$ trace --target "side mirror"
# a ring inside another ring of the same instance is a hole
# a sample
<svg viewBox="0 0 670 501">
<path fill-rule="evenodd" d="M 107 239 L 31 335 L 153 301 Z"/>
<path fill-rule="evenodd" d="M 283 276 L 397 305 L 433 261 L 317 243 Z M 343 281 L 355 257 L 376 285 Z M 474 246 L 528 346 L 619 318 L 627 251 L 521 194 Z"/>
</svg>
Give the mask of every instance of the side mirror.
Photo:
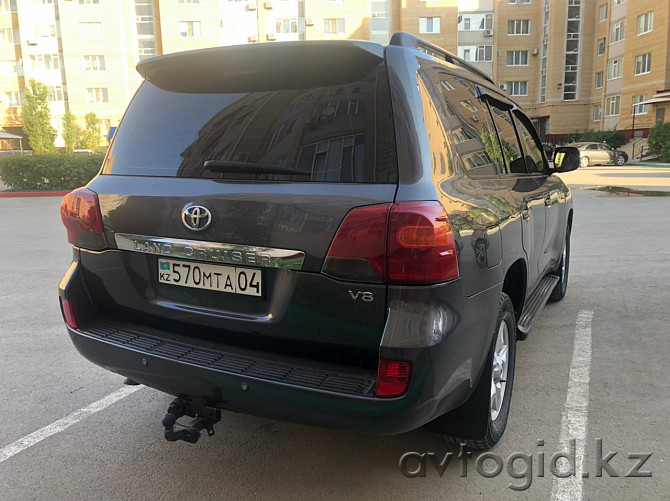
<svg viewBox="0 0 670 501">
<path fill-rule="evenodd" d="M 560 173 L 574 171 L 580 166 L 580 153 L 578 148 L 572 147 L 556 147 L 554 154 L 554 171 Z"/>
</svg>

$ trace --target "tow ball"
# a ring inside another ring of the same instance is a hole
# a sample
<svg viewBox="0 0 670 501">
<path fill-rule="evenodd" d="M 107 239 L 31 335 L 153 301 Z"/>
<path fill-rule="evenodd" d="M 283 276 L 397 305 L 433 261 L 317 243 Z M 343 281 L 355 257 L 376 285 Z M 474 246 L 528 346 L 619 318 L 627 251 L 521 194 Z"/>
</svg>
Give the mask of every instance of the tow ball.
<svg viewBox="0 0 670 501">
<path fill-rule="evenodd" d="M 176 398 L 170 405 L 166 414 L 162 420 L 162 424 L 165 428 L 164 433 L 165 439 L 172 442 L 181 440 L 193 444 L 197 443 L 201 435 L 201 430 L 206 430 L 209 436 L 213 436 L 215 432 L 213 426 L 221 420 L 221 411 L 218 409 L 214 409 L 201 405 L 186 401 L 180 398 Z M 184 425 L 176 421 L 183 416 L 188 416 L 194 418 L 188 425 Z"/>
</svg>

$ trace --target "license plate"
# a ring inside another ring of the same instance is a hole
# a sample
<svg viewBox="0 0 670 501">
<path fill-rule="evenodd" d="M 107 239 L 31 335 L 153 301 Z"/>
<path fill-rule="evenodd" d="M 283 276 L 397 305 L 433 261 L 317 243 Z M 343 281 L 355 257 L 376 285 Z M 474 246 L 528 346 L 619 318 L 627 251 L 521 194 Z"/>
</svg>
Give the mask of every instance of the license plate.
<svg viewBox="0 0 670 501">
<path fill-rule="evenodd" d="M 158 282 L 166 284 L 245 295 L 256 296 L 261 296 L 262 284 L 261 271 L 256 269 L 180 261 L 158 259 Z"/>
</svg>

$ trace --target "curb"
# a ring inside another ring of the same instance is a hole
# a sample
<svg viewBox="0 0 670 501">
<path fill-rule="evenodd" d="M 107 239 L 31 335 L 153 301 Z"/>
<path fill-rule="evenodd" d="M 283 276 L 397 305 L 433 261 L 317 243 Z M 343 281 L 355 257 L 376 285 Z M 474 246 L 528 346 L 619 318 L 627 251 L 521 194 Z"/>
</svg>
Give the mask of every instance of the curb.
<svg viewBox="0 0 670 501">
<path fill-rule="evenodd" d="M 668 163 L 652 162 L 629 162 L 624 165 L 624 166 L 639 167 L 644 167 L 665 168 L 670 168 L 670 164 Z"/>
<path fill-rule="evenodd" d="M 12 192 L 0 192 L 0 198 L 15 198 L 38 197 L 61 197 L 69 193 L 72 190 L 68 190 L 64 191 L 34 191 Z"/>
</svg>

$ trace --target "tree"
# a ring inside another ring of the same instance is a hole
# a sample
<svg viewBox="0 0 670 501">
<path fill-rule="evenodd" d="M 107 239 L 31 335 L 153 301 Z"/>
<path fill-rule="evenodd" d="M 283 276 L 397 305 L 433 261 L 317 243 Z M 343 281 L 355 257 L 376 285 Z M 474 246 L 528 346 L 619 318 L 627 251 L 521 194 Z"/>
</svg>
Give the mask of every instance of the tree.
<svg viewBox="0 0 670 501">
<path fill-rule="evenodd" d="M 54 143 L 57 132 L 51 125 L 51 115 L 49 107 L 49 90 L 46 85 L 31 78 L 25 92 L 25 100 L 23 108 L 23 121 L 24 125 L 23 129 L 30 143 L 31 148 L 36 154 L 49 152 L 55 150 Z"/>
<path fill-rule="evenodd" d="M 76 117 L 72 113 L 68 111 L 63 117 L 62 134 L 65 146 L 66 153 L 72 153 L 75 147 L 79 133 L 79 129 L 76 123 Z"/>
<path fill-rule="evenodd" d="M 648 145 L 651 152 L 658 157 L 659 160 L 663 162 L 670 162 L 670 122 L 657 122 L 650 132 L 648 139 Z"/>
<path fill-rule="evenodd" d="M 85 128 L 82 137 L 82 143 L 85 148 L 95 151 L 99 148 L 100 144 L 101 133 L 100 124 L 96 114 L 92 111 L 85 115 Z"/>
</svg>

